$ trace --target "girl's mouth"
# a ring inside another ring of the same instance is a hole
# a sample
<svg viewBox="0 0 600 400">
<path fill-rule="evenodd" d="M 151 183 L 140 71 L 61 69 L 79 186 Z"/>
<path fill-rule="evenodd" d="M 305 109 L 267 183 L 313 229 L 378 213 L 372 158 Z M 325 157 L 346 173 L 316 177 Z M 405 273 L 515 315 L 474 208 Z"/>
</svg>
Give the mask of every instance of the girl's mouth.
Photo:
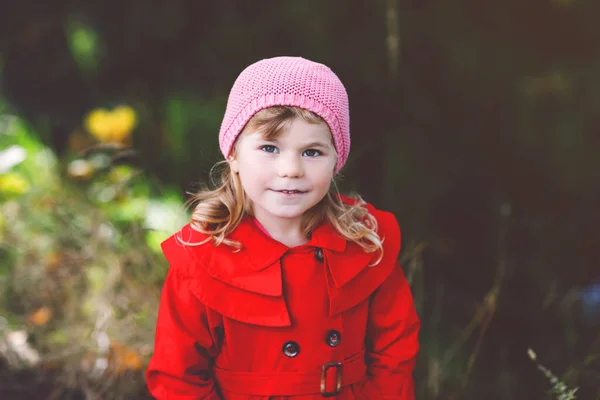
<svg viewBox="0 0 600 400">
<path fill-rule="evenodd" d="M 303 194 L 307 192 L 296 190 L 275 190 L 275 192 L 283 194 L 289 196 Z"/>
</svg>

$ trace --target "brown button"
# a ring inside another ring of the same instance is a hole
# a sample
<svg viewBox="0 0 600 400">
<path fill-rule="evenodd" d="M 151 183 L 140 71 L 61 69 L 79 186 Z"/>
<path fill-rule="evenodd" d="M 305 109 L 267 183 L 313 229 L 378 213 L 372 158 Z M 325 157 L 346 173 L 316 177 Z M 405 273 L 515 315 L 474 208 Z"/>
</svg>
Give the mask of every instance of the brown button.
<svg viewBox="0 0 600 400">
<path fill-rule="evenodd" d="M 331 330 L 327 332 L 326 340 L 327 344 L 331 347 L 335 347 L 339 345 L 341 340 L 341 335 L 339 331 L 335 330 Z"/>
<path fill-rule="evenodd" d="M 324 260 L 323 250 L 320 248 L 315 248 L 315 252 L 314 253 L 315 257 L 319 262 L 323 262 Z"/>
<path fill-rule="evenodd" d="M 287 341 L 283 346 L 282 350 L 284 354 L 288 357 L 292 358 L 297 356 L 298 355 L 300 351 L 300 347 L 299 346 L 296 342 L 292 341 Z"/>
</svg>

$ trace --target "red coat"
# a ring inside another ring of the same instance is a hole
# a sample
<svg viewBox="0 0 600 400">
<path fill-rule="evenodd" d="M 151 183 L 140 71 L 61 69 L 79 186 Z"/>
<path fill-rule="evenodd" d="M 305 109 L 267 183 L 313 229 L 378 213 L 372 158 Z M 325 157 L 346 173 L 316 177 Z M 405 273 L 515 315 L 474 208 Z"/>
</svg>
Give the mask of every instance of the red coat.
<svg viewBox="0 0 600 400">
<path fill-rule="evenodd" d="M 153 396 L 159 399 L 223 399 L 230 400 L 263 399 L 321 399 L 323 393 L 337 395 L 337 399 L 414 399 L 413 369 L 419 346 L 417 339 L 420 323 L 415 311 L 409 286 L 397 261 L 400 248 L 400 231 L 394 215 L 369 207 L 379 224 L 379 233 L 384 239 L 384 257 L 379 265 L 368 267 L 378 253 L 367 254 L 357 245 L 342 238 L 326 223 L 316 229 L 307 245 L 290 248 L 268 237 L 247 217 L 229 237 L 244 244 L 241 252 L 224 245 L 181 246 L 174 235 L 161 245 L 171 266 L 163 288 L 157 322 L 154 353 L 147 370 L 147 384 Z M 178 234 L 185 240 L 196 242 L 206 238 L 186 225 Z"/>
</svg>

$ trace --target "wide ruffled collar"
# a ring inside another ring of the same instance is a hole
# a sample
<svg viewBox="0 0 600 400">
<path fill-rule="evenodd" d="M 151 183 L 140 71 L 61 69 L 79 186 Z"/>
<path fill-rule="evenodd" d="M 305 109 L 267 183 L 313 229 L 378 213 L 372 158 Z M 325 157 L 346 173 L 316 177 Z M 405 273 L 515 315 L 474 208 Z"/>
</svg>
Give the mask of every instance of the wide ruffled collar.
<svg viewBox="0 0 600 400">
<path fill-rule="evenodd" d="M 393 214 L 377 210 L 368 204 L 369 210 L 377 220 L 378 232 L 383 241 L 384 253 L 380 265 L 368 267 L 379 254 L 366 252 L 354 242 L 345 240 L 328 224 L 323 224 L 314 231 L 308 243 L 302 246 L 290 248 L 266 235 L 249 219 L 244 219 L 229 237 L 244 244 L 241 250 L 225 245 L 215 246 L 208 242 L 198 246 L 187 245 L 182 242 L 203 242 L 206 236 L 194 230 L 188 225 L 162 243 L 163 251 L 175 274 L 189 281 L 190 287 L 199 301 L 225 316 L 243 322 L 268 326 L 291 326 L 290 314 L 284 298 L 281 259 L 287 252 L 302 251 L 311 251 L 318 247 L 323 249 L 330 315 L 334 315 L 357 305 L 377 289 L 397 265 L 397 259 L 400 247 L 400 232 L 398 224 Z"/>
<path fill-rule="evenodd" d="M 213 277 L 235 287 L 254 292 L 272 296 L 280 296 L 282 292 L 281 270 L 279 260 L 288 252 L 296 250 L 266 235 L 250 218 L 246 217 L 228 237 L 243 244 L 243 248 L 239 250 L 227 245 L 214 246 L 209 242 L 195 247 L 185 243 L 199 243 L 206 239 L 205 235 L 196 231 L 188 224 L 162 244 L 163 250 L 171 265 L 179 265 L 185 275 L 193 277 L 198 267 Z M 357 275 L 376 257 L 376 253 L 367 253 L 358 245 L 345 239 L 329 223 L 324 223 L 314 230 L 308 242 L 301 247 L 321 248 L 335 287 L 341 287 Z M 387 243 L 394 243 L 394 240 L 386 239 Z"/>
</svg>

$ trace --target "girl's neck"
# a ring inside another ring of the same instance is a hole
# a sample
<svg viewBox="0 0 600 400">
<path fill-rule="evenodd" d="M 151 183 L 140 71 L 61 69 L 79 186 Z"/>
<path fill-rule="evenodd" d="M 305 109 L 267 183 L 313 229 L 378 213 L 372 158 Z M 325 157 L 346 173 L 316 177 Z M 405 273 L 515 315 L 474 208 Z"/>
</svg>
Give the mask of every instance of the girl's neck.
<svg viewBox="0 0 600 400">
<path fill-rule="evenodd" d="M 254 217 L 256 223 L 265 233 L 275 240 L 276 240 L 290 248 L 306 244 L 308 240 L 301 230 L 300 227 L 300 221 L 289 220 L 291 221 L 282 220 L 275 221 L 265 220 L 264 218 Z"/>
</svg>

